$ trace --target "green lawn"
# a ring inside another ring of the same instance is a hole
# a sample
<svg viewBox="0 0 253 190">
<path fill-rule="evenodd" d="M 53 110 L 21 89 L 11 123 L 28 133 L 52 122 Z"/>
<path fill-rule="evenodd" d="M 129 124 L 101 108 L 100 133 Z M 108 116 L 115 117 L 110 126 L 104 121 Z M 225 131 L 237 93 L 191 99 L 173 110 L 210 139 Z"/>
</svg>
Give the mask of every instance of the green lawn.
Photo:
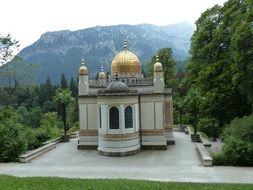
<svg viewBox="0 0 253 190">
<path fill-rule="evenodd" d="M 24 178 L 8 176 L 4 175 L 0 175 L 0 189 L 3 190 L 87 190 L 96 190 L 100 189 L 111 190 L 159 190 L 167 189 L 172 190 L 219 190 L 253 190 L 253 185 L 245 184 L 217 184 L 187 183 L 165 182 L 159 182 L 136 180 L 126 180 L 122 179 L 118 180 L 108 179 L 71 179 L 67 178 L 47 177 L 24 177 Z"/>
</svg>

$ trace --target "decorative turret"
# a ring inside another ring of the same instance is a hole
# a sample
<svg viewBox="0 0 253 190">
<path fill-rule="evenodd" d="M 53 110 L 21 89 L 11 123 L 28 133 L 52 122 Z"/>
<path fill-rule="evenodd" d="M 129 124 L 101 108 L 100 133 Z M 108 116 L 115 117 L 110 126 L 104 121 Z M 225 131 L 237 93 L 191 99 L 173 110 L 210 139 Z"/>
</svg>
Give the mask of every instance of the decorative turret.
<svg viewBox="0 0 253 190">
<path fill-rule="evenodd" d="M 88 77 L 88 70 L 86 66 L 85 65 L 84 60 L 82 57 L 81 64 L 79 71 L 79 78 L 78 91 L 78 95 L 87 95 L 89 90 Z"/>
<path fill-rule="evenodd" d="M 159 62 L 159 58 L 157 54 L 156 59 L 156 63 L 155 63 L 153 68 L 154 72 L 154 92 L 157 93 L 163 93 L 164 91 L 164 76 L 163 67 L 161 63 Z"/>
<path fill-rule="evenodd" d="M 84 63 L 84 59 L 82 57 L 81 64 L 81 65 L 79 69 L 79 76 L 82 75 L 88 75 L 88 70 Z"/>
<path fill-rule="evenodd" d="M 104 82 L 106 81 L 106 75 L 104 71 L 103 70 L 103 64 L 101 67 L 101 71 L 99 72 L 98 79 L 99 81 Z"/>
</svg>

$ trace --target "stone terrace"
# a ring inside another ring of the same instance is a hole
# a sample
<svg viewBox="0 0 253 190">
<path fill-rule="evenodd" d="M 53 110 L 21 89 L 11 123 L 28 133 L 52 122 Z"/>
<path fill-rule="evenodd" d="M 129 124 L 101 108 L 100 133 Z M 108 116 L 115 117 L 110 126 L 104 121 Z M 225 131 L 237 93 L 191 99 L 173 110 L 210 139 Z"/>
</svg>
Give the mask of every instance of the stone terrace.
<svg viewBox="0 0 253 190">
<path fill-rule="evenodd" d="M 137 155 L 125 157 L 109 157 L 98 155 L 97 151 L 93 150 L 76 150 L 77 138 L 68 143 L 59 143 L 56 148 L 45 154 L 33 160 L 29 163 L 24 164 L 18 163 L 0 164 L 0 173 L 18 176 L 55 176 L 79 178 L 117 178 L 138 179 L 167 181 L 190 182 L 208 182 L 237 183 L 253 183 L 253 168 L 251 167 L 204 167 L 199 157 L 195 148 L 195 143 L 191 143 L 189 136 L 181 132 L 174 132 L 176 144 L 168 146 L 168 150 L 148 150 L 142 151 Z"/>
</svg>

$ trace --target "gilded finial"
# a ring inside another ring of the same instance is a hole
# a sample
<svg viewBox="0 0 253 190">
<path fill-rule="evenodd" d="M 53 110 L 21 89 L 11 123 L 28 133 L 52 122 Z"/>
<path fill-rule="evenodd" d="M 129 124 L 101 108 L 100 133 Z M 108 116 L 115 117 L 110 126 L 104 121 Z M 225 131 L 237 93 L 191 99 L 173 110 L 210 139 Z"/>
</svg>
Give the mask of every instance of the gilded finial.
<svg viewBox="0 0 253 190">
<path fill-rule="evenodd" d="M 124 43 L 124 49 L 127 49 L 127 40 L 125 38 Z"/>
<path fill-rule="evenodd" d="M 85 65 L 84 58 L 82 57 L 81 61 L 81 65 L 79 69 L 79 75 L 82 75 L 80 76 L 84 75 L 88 75 L 88 70 L 86 66 Z"/>
<path fill-rule="evenodd" d="M 118 81 L 118 76 L 117 71 L 115 77 L 116 81 Z"/>
<path fill-rule="evenodd" d="M 103 65 L 101 65 L 101 72 L 103 72 Z"/>
<path fill-rule="evenodd" d="M 83 56 L 81 60 L 81 65 L 84 65 L 85 63 Z"/>
<path fill-rule="evenodd" d="M 160 56 L 156 55 L 156 62 L 159 62 L 159 57 Z"/>
</svg>

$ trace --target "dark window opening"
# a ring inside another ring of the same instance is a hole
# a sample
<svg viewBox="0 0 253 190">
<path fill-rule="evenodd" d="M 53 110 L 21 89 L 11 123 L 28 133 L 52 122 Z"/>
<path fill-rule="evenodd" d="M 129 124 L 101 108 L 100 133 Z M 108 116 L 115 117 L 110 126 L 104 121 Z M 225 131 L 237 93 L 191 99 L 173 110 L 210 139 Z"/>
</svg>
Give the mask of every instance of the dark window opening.
<svg viewBox="0 0 253 190">
<path fill-rule="evenodd" d="M 111 107 L 109 112 L 110 128 L 111 129 L 119 129 L 119 111 L 117 107 Z"/>
<path fill-rule="evenodd" d="M 133 111 L 131 106 L 127 106 L 125 109 L 125 128 L 133 128 Z"/>
<path fill-rule="evenodd" d="M 101 111 L 101 107 L 99 107 L 99 114 L 100 124 L 100 128 L 102 128 L 102 118 Z"/>
</svg>

